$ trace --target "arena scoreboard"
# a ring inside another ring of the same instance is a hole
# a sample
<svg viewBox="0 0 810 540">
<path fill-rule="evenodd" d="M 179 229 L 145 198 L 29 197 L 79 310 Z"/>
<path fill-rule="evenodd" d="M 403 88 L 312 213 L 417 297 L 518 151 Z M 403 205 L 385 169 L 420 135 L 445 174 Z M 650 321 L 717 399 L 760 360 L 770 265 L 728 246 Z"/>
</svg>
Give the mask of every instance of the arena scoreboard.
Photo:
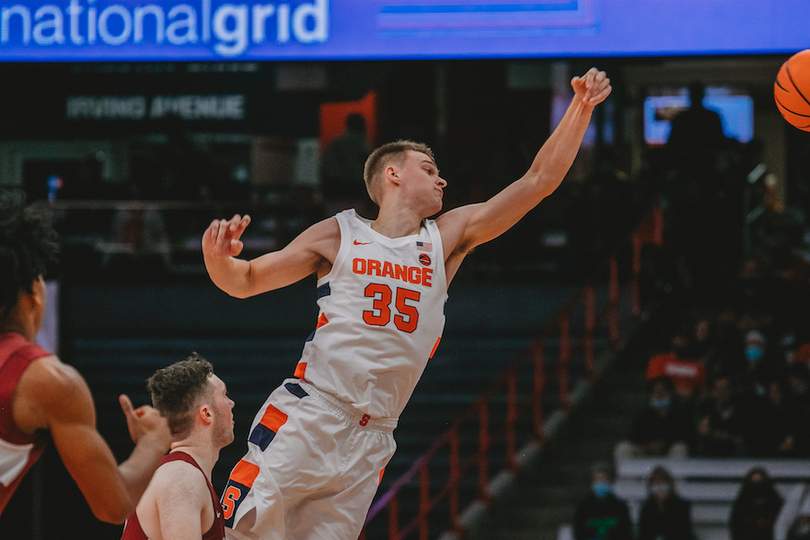
<svg viewBox="0 0 810 540">
<path fill-rule="evenodd" d="M 810 47 L 810 0 L 280 0 L 0 0 L 0 62 L 168 61 L 277 60 L 363 60 L 659 56 L 769 54 L 788 53 Z"/>
</svg>

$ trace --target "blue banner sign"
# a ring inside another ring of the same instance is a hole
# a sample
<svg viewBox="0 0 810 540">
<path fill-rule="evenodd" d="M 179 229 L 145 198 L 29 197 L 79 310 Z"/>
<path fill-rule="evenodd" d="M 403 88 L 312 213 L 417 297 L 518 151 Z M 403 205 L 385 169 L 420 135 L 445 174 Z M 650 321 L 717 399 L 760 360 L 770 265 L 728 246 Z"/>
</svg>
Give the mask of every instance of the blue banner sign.
<svg viewBox="0 0 810 540">
<path fill-rule="evenodd" d="M 792 53 L 810 46 L 810 0 L 482 0 L 15 0 L 13 0 L 0 0 L 0 62 L 287 60 L 342 60 L 625 56 Z"/>
</svg>

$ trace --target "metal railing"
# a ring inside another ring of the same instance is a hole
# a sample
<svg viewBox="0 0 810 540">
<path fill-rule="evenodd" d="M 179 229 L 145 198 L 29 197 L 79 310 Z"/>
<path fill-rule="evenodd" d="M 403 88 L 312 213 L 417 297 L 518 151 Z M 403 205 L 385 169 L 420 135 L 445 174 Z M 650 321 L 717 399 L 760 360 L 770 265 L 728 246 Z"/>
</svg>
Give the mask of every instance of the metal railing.
<svg viewBox="0 0 810 540">
<path fill-rule="evenodd" d="M 521 441 L 544 443 L 547 402 L 550 386 L 556 386 L 558 409 L 567 410 L 571 405 L 572 380 L 577 376 L 572 362 L 575 352 L 580 352 L 584 369 L 580 376 L 590 380 L 595 376 L 597 356 L 605 350 L 614 349 L 619 345 L 622 308 L 630 318 L 641 315 L 641 297 L 642 247 L 646 244 L 662 245 L 663 215 L 660 208 L 655 208 L 580 289 L 563 305 L 554 318 L 489 388 L 430 447 L 370 508 L 361 540 L 370 540 L 369 525 L 388 516 L 386 540 L 429 539 L 432 522 L 447 523 L 450 529 L 462 533 L 464 528 L 461 523 L 462 505 L 478 500 L 488 504 L 490 499 L 491 465 L 496 451 L 503 452 L 502 459 L 505 469 L 519 470 L 519 445 Z M 418 484 L 415 516 L 401 516 L 400 501 L 403 489 Z M 465 454 L 465 436 L 471 431 L 477 432 L 477 441 Z M 435 473 L 441 467 L 440 483 L 432 482 L 431 465 Z M 556 358 L 551 358 L 547 351 L 553 341 Z M 606 331 L 606 340 L 597 339 L 597 333 Z M 499 424 L 492 419 L 497 415 L 503 421 Z M 440 508 L 446 515 L 435 517 Z M 582 330 L 576 336 L 575 328 Z"/>
</svg>

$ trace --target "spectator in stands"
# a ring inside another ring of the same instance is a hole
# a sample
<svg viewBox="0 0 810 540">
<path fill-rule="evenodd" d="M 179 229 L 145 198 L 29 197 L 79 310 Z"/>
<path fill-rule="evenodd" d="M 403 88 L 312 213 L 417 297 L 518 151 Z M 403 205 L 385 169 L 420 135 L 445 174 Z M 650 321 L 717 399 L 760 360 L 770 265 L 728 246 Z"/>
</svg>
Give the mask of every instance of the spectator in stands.
<svg viewBox="0 0 810 540">
<path fill-rule="evenodd" d="M 810 457 L 810 370 L 807 364 L 795 362 L 787 367 L 787 375 L 788 383 L 785 398 L 785 411 L 789 415 L 788 422 L 792 427 L 795 438 L 795 455 L 801 457 Z"/>
<path fill-rule="evenodd" d="M 767 399 L 769 385 L 781 368 L 773 354 L 769 352 L 766 345 L 767 341 L 763 334 L 758 330 L 751 330 L 745 333 L 744 342 L 745 359 L 738 371 L 740 382 L 743 388 L 753 392 Z"/>
<path fill-rule="evenodd" d="M 680 497 L 676 491 L 673 477 L 664 466 L 656 466 L 650 474 L 647 480 L 647 487 L 648 495 L 643 504 L 640 511 L 638 540 L 690 540 L 694 539 L 689 502 Z"/>
<path fill-rule="evenodd" d="M 810 484 L 804 483 L 794 487 L 788 494 L 776 520 L 773 533 L 773 540 L 810 540 Z"/>
<path fill-rule="evenodd" d="M 616 497 L 613 491 L 613 483 L 615 479 L 613 467 L 608 463 L 599 463 L 592 465 L 592 491 L 577 506 L 574 519 L 574 540 L 633 540 L 632 524 L 626 502 Z"/>
<path fill-rule="evenodd" d="M 810 364 L 810 343 L 803 343 L 797 347 L 792 356 L 791 361 L 797 363 Z"/>
<path fill-rule="evenodd" d="M 705 389 L 706 379 L 706 374 L 704 366 L 700 360 L 686 357 L 690 352 L 690 337 L 684 332 L 678 332 L 671 340 L 669 352 L 653 356 L 649 361 L 646 374 L 647 381 L 662 376 L 669 377 L 672 381 L 677 394 L 688 400 L 699 397 Z"/>
<path fill-rule="evenodd" d="M 704 372 L 707 362 L 712 358 L 715 336 L 715 323 L 712 317 L 708 315 L 697 317 L 693 329 L 692 341 L 689 352 L 688 357 L 702 362 L 704 366 Z"/>
<path fill-rule="evenodd" d="M 728 457 L 744 455 L 745 449 L 744 445 L 746 430 L 749 426 L 743 407 L 735 395 L 731 377 L 727 375 L 720 375 L 712 381 L 710 393 L 698 406 L 697 423 L 697 437 L 696 450 L 699 455 L 714 457 Z"/>
<path fill-rule="evenodd" d="M 752 415 L 759 423 L 751 432 L 747 445 L 749 455 L 765 457 L 790 457 L 795 454 L 796 446 L 795 430 L 798 426 L 792 419 L 792 412 L 786 406 L 784 383 L 780 378 L 773 377 L 765 380 L 763 387 L 766 394 L 759 400 L 753 399 L 747 403 Z"/>
<path fill-rule="evenodd" d="M 729 304 L 718 311 L 714 320 L 711 347 L 711 351 L 708 357 L 704 358 L 709 379 L 721 373 L 731 373 L 739 370 L 741 359 L 744 358 L 743 341 L 739 326 L 739 315 L 736 309 Z M 736 302 L 735 298 L 730 298 L 726 300 L 730 304 Z"/>
<path fill-rule="evenodd" d="M 129 200 L 119 205 L 113 217 L 110 229 L 110 241 L 103 244 L 105 253 L 102 262 L 102 267 L 105 271 L 119 275 L 133 276 L 151 275 L 165 271 L 171 265 L 170 246 L 166 226 L 160 210 L 153 204 L 140 199 L 141 191 L 140 187 L 135 181 L 129 184 Z"/>
<path fill-rule="evenodd" d="M 771 271 L 774 283 L 774 294 L 771 300 L 771 307 L 775 320 L 782 326 L 794 325 L 798 321 L 802 321 L 798 327 L 804 326 L 810 318 L 810 289 L 808 285 L 810 281 L 810 264 L 802 253 L 793 247 L 803 243 L 801 237 L 804 233 L 805 227 L 804 218 L 801 211 L 788 209 L 780 210 L 774 217 L 780 216 L 773 221 L 778 221 L 796 231 L 796 233 L 774 231 L 775 237 L 780 239 L 774 240 L 769 251 L 771 258 Z M 800 215 L 799 219 L 792 219 L 788 217 L 794 214 Z M 793 220 L 792 226 L 787 224 Z M 789 238 L 798 237 L 794 240 Z"/>
<path fill-rule="evenodd" d="M 705 107 L 703 101 L 705 94 L 705 85 L 699 82 L 693 82 L 689 87 L 690 104 L 689 108 L 679 113 L 672 121 L 672 126 L 666 146 L 667 151 L 671 154 L 672 162 L 678 166 L 682 167 L 701 180 L 706 179 L 717 166 L 715 160 L 726 142 L 726 138 L 723 131 L 721 119 L 718 113 Z"/>
<path fill-rule="evenodd" d="M 774 483 L 764 468 L 755 467 L 746 474 L 732 507 L 730 522 L 731 540 L 774 540 L 774 526 L 783 504 L 783 499 L 777 491 Z"/>
<path fill-rule="evenodd" d="M 719 159 L 728 145 L 719 114 L 704 107 L 705 86 L 698 81 L 689 85 L 690 107 L 673 117 L 669 138 L 664 148 L 670 165 L 668 174 L 673 178 L 670 191 L 681 199 L 673 205 L 677 215 L 671 217 L 675 226 L 674 237 L 683 256 L 683 262 L 692 290 L 700 290 L 700 286 L 708 284 L 707 279 L 715 280 L 723 262 L 719 255 L 730 241 L 727 236 L 720 236 L 717 224 L 726 224 L 717 217 L 726 215 L 727 205 L 721 194 L 723 160 Z"/>
<path fill-rule="evenodd" d="M 772 334 L 772 321 L 768 313 L 758 310 L 747 310 L 740 315 L 737 322 L 736 343 L 727 343 L 722 353 L 723 361 L 721 368 L 727 373 L 735 375 L 741 387 L 751 387 L 756 381 L 764 376 L 771 376 L 779 366 L 774 354 L 775 348 L 769 348 L 766 334 Z"/>
<path fill-rule="evenodd" d="M 756 366 L 765 358 L 766 348 L 766 340 L 764 335 L 758 330 L 750 330 L 745 335 L 745 357 L 750 366 Z"/>
<path fill-rule="evenodd" d="M 675 458 L 685 458 L 689 453 L 690 444 L 693 439 L 692 421 L 690 411 L 675 392 L 673 383 L 668 377 L 660 376 L 648 381 L 649 403 L 634 420 L 629 440 L 620 442 L 615 449 L 615 459 L 646 456 L 667 456 Z"/>
<path fill-rule="evenodd" d="M 321 188 L 326 200 L 340 209 L 353 207 L 361 203 L 366 206 L 365 202 L 368 198 L 364 185 L 357 180 L 362 178 L 366 159 L 371 154 L 372 148 L 367 138 L 366 121 L 362 114 L 353 113 L 346 116 L 344 133 L 334 139 L 324 151 L 321 160 Z"/>
</svg>

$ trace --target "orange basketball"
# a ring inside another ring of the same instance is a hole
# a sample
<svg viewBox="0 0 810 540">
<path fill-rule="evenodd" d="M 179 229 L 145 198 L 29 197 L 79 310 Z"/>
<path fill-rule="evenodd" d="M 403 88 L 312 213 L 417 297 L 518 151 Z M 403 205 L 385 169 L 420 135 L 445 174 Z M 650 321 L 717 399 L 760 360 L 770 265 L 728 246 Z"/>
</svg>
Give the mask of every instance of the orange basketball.
<svg viewBox="0 0 810 540">
<path fill-rule="evenodd" d="M 774 97 L 777 107 L 784 118 L 792 125 L 804 131 L 810 131 L 810 49 L 795 54 L 782 65 L 777 75 L 774 85 Z"/>
</svg>

